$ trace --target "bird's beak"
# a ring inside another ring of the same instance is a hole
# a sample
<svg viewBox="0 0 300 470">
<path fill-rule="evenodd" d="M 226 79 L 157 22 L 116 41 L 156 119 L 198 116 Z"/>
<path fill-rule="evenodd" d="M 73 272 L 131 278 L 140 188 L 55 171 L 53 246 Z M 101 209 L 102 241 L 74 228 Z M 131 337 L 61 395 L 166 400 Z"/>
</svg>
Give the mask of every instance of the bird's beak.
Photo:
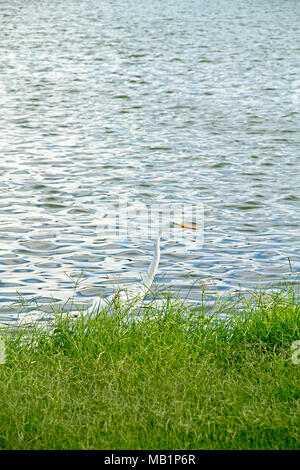
<svg viewBox="0 0 300 470">
<path fill-rule="evenodd" d="M 186 228 L 194 230 L 197 230 L 197 227 L 189 225 L 183 223 L 173 222 L 173 224 L 174 224 L 181 227 L 182 228 Z"/>
</svg>

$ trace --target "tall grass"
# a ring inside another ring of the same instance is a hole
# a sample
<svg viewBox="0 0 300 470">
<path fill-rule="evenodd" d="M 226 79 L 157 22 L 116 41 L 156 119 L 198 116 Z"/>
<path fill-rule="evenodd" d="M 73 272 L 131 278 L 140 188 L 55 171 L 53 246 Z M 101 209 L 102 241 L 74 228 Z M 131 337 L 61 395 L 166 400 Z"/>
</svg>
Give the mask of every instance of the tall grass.
<svg viewBox="0 0 300 470">
<path fill-rule="evenodd" d="M 246 301 L 241 295 L 234 305 L 225 300 L 213 306 L 209 315 L 205 314 L 205 303 L 192 309 L 181 302 L 166 298 L 165 305 L 158 310 L 149 306 L 141 317 L 127 319 L 126 312 L 118 311 L 113 317 L 102 314 L 86 323 L 81 317 L 75 323 L 59 315 L 51 332 L 36 328 L 5 336 L 7 361 L 0 369 L 0 449 L 264 449 L 299 449 L 299 378 L 300 366 L 291 361 L 293 342 L 299 339 L 299 299 L 295 286 L 287 285 L 270 294 L 258 290 Z"/>
</svg>

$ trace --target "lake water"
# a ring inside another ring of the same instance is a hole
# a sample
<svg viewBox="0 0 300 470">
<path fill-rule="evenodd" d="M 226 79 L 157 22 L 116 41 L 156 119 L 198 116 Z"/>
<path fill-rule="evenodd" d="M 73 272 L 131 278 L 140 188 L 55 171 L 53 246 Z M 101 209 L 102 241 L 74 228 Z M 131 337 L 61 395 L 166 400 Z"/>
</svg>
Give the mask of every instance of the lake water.
<svg viewBox="0 0 300 470">
<path fill-rule="evenodd" d="M 74 295 L 78 305 L 89 304 L 98 294 L 107 295 L 113 292 L 113 280 L 127 284 L 140 280 L 140 273 L 146 270 L 152 255 L 152 241 L 145 237 L 101 236 L 102 216 L 110 217 L 114 201 L 120 196 L 135 207 L 138 203 L 150 206 L 176 203 L 204 205 L 204 243 L 198 243 L 188 234 L 179 240 L 163 237 L 161 243 L 161 262 L 156 279 L 157 287 L 172 286 L 174 295 L 178 292 L 194 301 L 201 299 L 203 280 L 208 293 L 222 294 L 261 285 L 272 285 L 290 274 L 290 262 L 295 274 L 299 266 L 299 112 L 300 108 L 299 31 L 300 2 L 296 0 L 223 0 L 214 2 L 207 0 L 71 0 L 32 1 L 3 0 L 0 6 L 0 319 L 7 321 L 16 318 L 10 306 L 22 296 L 46 305 L 52 298 L 62 303 L 73 295 L 75 279 L 83 275 Z"/>
</svg>

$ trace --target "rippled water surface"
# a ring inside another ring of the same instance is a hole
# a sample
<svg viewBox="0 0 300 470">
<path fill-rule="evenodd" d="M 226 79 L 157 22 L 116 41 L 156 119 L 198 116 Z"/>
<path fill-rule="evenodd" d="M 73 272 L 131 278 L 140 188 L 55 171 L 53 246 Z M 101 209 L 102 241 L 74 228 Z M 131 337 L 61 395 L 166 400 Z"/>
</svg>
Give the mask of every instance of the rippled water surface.
<svg viewBox="0 0 300 470">
<path fill-rule="evenodd" d="M 132 203 L 159 204 L 178 202 L 204 205 L 204 244 L 195 242 L 189 235 L 178 241 L 163 236 L 161 265 L 156 279 L 158 286 L 170 286 L 195 300 L 200 299 L 203 279 L 208 291 L 220 293 L 261 284 L 274 284 L 290 271 L 289 258 L 295 273 L 299 267 L 299 114 L 300 107 L 299 34 L 300 3 L 296 0 L 251 1 L 225 0 L 216 2 L 201 0 L 88 0 L 10 1 L 0 3 L 0 195 L 0 318 L 8 320 L 15 318 L 9 307 L 20 295 L 46 303 L 53 298 L 60 302 L 72 296 L 75 279 L 83 275 L 74 296 L 79 305 L 89 303 L 100 292 L 104 295 L 112 293 L 112 278 L 126 284 L 139 280 L 151 260 L 152 241 L 144 238 L 100 236 L 101 214 L 111 215 L 111 201 L 120 196 Z"/>
</svg>

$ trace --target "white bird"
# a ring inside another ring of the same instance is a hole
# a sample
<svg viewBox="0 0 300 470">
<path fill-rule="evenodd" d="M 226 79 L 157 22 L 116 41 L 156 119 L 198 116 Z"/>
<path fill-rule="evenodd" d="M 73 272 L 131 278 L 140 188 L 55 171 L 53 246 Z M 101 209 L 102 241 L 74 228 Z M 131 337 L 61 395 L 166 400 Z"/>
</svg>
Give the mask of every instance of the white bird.
<svg viewBox="0 0 300 470">
<path fill-rule="evenodd" d="M 151 287 L 157 271 L 160 259 L 160 240 L 164 229 L 162 226 L 158 232 L 157 236 L 154 243 L 154 252 L 152 261 L 142 282 L 138 285 L 120 289 L 109 297 L 96 299 L 84 314 L 85 321 L 86 319 L 96 317 L 100 312 L 113 313 L 120 308 L 127 313 L 131 312 L 133 308 L 138 306 L 142 301 Z M 39 312 L 33 311 L 18 318 L 15 326 L 24 326 L 31 325 L 36 321 L 43 318 Z M 196 227 L 184 224 L 183 223 L 171 222 L 171 224 L 190 229 L 197 230 Z M 77 313 L 74 317 L 78 317 Z"/>
<path fill-rule="evenodd" d="M 106 298 L 100 298 L 93 302 L 93 303 L 88 309 L 86 314 L 88 318 L 92 318 L 98 315 L 101 311 L 105 311 L 107 313 L 111 313 L 120 307 L 128 313 L 142 301 L 151 287 L 157 271 L 160 259 L 160 240 L 163 232 L 163 228 L 160 228 L 154 243 L 154 252 L 152 261 L 142 283 L 129 288 L 119 289 L 117 292 Z M 174 225 L 178 225 L 182 228 L 187 228 L 197 230 L 196 227 L 176 222 L 170 222 Z"/>
</svg>

